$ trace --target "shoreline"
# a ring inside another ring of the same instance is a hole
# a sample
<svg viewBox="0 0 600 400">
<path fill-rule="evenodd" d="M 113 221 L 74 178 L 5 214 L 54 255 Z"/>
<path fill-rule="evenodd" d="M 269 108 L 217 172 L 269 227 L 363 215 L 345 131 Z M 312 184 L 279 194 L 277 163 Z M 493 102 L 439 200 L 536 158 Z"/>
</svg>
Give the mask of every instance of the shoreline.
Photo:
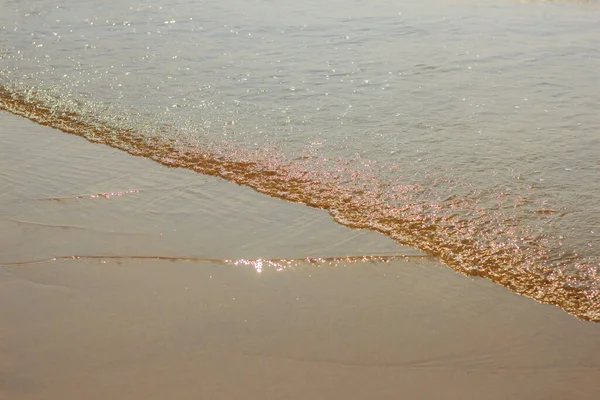
<svg viewBox="0 0 600 400">
<path fill-rule="evenodd" d="M 600 325 L 578 320 L 555 306 L 540 304 L 484 279 L 465 277 L 416 250 L 400 246 L 377 232 L 348 229 L 335 223 L 326 212 L 260 195 L 250 189 L 182 169 L 174 169 L 103 146 L 0 112 L 0 210 L 0 338 L 0 397 L 15 399 L 193 398 L 330 399 L 396 398 L 451 399 L 560 398 L 595 399 L 600 392 Z M 288 269 L 264 263 L 259 272 L 254 264 L 217 264 L 215 260 L 251 260 L 294 259 Z M 74 255 L 99 255 L 97 259 L 58 260 L 32 265 L 9 266 L 5 264 Z M 383 262 L 373 259 L 348 263 L 347 256 L 408 256 Z M 305 258 L 328 259 L 323 263 L 306 262 Z M 131 259 L 130 255 L 164 259 Z"/>
<path fill-rule="evenodd" d="M 350 228 L 366 229 L 383 234 L 392 239 L 439 258 L 448 266 L 464 275 L 484 277 L 519 294 L 543 303 L 555 305 L 583 320 L 600 322 L 600 304 L 595 284 L 584 272 L 566 275 L 553 273 L 554 264 L 548 252 L 555 246 L 532 239 L 525 225 L 521 234 L 509 234 L 507 243 L 497 239 L 493 234 L 486 239 L 474 239 L 468 224 L 460 218 L 453 202 L 448 203 L 445 217 L 438 210 L 446 208 L 435 202 L 431 206 L 433 213 L 424 212 L 418 193 L 428 190 L 417 185 L 403 186 L 393 197 L 399 196 L 406 207 L 396 207 L 379 199 L 387 193 L 374 183 L 353 178 L 344 185 L 335 184 L 338 177 L 324 180 L 309 162 L 287 164 L 277 156 L 265 154 L 258 150 L 243 151 L 236 148 L 234 157 L 230 157 L 231 149 L 224 153 L 208 151 L 184 138 L 140 134 L 128 127 L 114 126 L 98 120 L 82 118 L 78 111 L 67 108 L 56 111 L 42 98 L 27 98 L 7 88 L 0 90 L 0 107 L 40 125 L 50 127 L 120 150 L 137 157 L 142 157 L 170 168 L 181 168 L 210 177 L 216 177 L 274 198 L 326 211 L 338 224 Z M 513 224 L 509 222 L 505 227 L 502 223 L 492 230 L 501 236 L 513 230 Z M 589 260 L 582 260 L 576 271 L 594 267 Z M 468 201 L 458 207 L 469 210 L 476 204 Z M 359 173 L 351 169 L 338 174 Z M 431 207 L 426 201 L 425 208 Z"/>
</svg>

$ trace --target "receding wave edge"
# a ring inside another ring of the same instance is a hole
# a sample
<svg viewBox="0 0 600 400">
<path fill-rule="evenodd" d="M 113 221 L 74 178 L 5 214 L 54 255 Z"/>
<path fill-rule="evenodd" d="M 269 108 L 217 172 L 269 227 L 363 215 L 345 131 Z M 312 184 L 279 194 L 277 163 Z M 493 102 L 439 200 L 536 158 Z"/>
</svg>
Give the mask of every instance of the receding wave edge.
<svg viewBox="0 0 600 400">
<path fill-rule="evenodd" d="M 573 258 L 557 261 L 548 243 L 535 236 L 517 235 L 505 241 L 486 238 L 476 231 L 479 227 L 452 211 L 461 202 L 450 198 L 444 204 L 391 203 L 386 193 L 366 190 L 359 185 L 340 185 L 331 177 L 326 179 L 300 162 L 277 162 L 252 153 L 219 154 L 181 137 L 173 136 L 166 137 L 145 135 L 132 128 L 114 126 L 100 119 L 48 103 L 32 94 L 0 86 L 0 109 L 24 117 L 41 125 L 47 126 L 125 151 L 131 155 L 145 157 L 169 167 L 184 168 L 203 174 L 219 177 L 273 197 L 326 210 L 338 223 L 350 227 L 379 231 L 403 245 L 408 245 L 441 259 L 445 264 L 466 275 L 485 277 L 518 293 L 544 303 L 557 305 L 569 313 L 581 319 L 600 322 L 600 286 L 595 268 L 591 263 Z M 568 262 L 573 273 L 564 273 L 560 265 Z M 434 212 L 436 207 L 447 207 L 448 213 Z M 495 232 L 505 232 L 508 228 L 498 225 Z M 414 186 L 409 189 L 414 191 L 425 190 Z"/>
</svg>

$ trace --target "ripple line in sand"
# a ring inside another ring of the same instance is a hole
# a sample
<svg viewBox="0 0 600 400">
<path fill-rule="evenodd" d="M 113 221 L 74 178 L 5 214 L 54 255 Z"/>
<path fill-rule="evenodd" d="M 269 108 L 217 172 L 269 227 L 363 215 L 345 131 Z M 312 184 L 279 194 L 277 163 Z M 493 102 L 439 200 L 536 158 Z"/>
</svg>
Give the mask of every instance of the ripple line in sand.
<svg viewBox="0 0 600 400">
<path fill-rule="evenodd" d="M 147 236 L 151 233 L 141 232 L 135 232 L 113 231 L 109 231 L 97 229 L 89 227 L 73 225 L 49 224 L 40 222 L 23 220 L 8 218 L 6 221 L 21 225 L 31 226 L 41 228 L 55 228 L 67 230 L 69 229 L 76 230 L 85 230 L 99 233 L 103 234 L 118 235 L 126 235 Z"/>
<path fill-rule="evenodd" d="M 278 271 L 298 267 L 302 265 L 323 266 L 337 266 L 342 263 L 372 263 L 379 262 L 386 263 L 395 260 L 404 259 L 402 260 L 435 258 L 429 255 L 385 254 L 383 255 L 367 255 L 331 257 L 276 258 L 232 259 L 169 256 L 147 255 L 82 255 L 60 256 L 44 259 L 27 261 L 4 263 L 0 263 L 1 266 L 10 267 L 15 267 L 49 263 L 57 261 L 84 260 L 155 260 L 221 264 L 222 265 L 251 266 L 260 273 L 264 267 L 270 267 Z"/>
<path fill-rule="evenodd" d="M 59 197 L 49 197 L 33 198 L 29 200 L 38 201 L 61 201 L 77 199 L 84 199 L 89 198 L 93 199 L 102 198 L 109 199 L 112 197 L 120 197 L 129 194 L 136 194 L 140 192 L 138 189 L 131 189 L 133 190 L 117 191 L 113 192 L 95 193 L 84 194 L 71 196 Z"/>
<path fill-rule="evenodd" d="M 82 226 L 68 225 L 47 224 L 39 222 L 14 219 L 13 219 L 10 218 L 6 220 L 17 224 L 26 225 L 49 228 L 74 229 L 83 230 L 88 229 Z"/>
</svg>

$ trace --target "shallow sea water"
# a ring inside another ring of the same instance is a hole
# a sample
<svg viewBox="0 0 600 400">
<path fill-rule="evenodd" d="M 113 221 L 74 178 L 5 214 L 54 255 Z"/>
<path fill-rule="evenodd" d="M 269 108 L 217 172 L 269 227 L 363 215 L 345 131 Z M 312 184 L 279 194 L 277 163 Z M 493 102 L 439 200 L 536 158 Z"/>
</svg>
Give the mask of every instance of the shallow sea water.
<svg viewBox="0 0 600 400">
<path fill-rule="evenodd" d="M 0 109 L 166 164 L 224 178 L 272 196 L 325 209 L 341 224 L 380 231 L 401 243 L 433 255 L 460 272 L 482 276 L 541 301 L 557 304 L 578 317 L 599 321 L 600 157 L 598 72 L 600 68 L 600 5 L 596 2 L 543 2 L 426 0 L 418 2 L 373 1 L 228 1 L 223 3 L 140 1 L 103 2 L 91 0 L 65 5 L 39 0 L 25 2 L 3 0 L 0 21 Z"/>
</svg>

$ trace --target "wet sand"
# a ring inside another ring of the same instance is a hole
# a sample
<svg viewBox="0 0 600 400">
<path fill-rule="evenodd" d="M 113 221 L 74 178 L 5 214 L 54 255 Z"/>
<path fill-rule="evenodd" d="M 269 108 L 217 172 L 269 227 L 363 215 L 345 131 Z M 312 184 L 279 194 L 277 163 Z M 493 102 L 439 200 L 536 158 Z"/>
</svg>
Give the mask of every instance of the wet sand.
<svg viewBox="0 0 600 400">
<path fill-rule="evenodd" d="M 596 399 L 600 394 L 600 325 L 578 320 L 555 307 L 538 304 L 485 280 L 464 277 L 413 249 L 401 247 L 378 233 L 341 228 L 323 211 L 262 196 L 246 188 L 184 170 L 172 169 L 0 112 L 0 399 L 164 399 L 242 399 L 414 399 Z M 329 258 L 367 255 L 405 255 L 388 263 L 375 261 L 310 263 L 299 260 L 306 257 Z M 266 264 L 259 273 L 255 264 L 238 266 L 223 260 L 293 258 L 283 272 Z M 100 258 L 64 259 L 71 256 L 92 256 Z"/>
</svg>

